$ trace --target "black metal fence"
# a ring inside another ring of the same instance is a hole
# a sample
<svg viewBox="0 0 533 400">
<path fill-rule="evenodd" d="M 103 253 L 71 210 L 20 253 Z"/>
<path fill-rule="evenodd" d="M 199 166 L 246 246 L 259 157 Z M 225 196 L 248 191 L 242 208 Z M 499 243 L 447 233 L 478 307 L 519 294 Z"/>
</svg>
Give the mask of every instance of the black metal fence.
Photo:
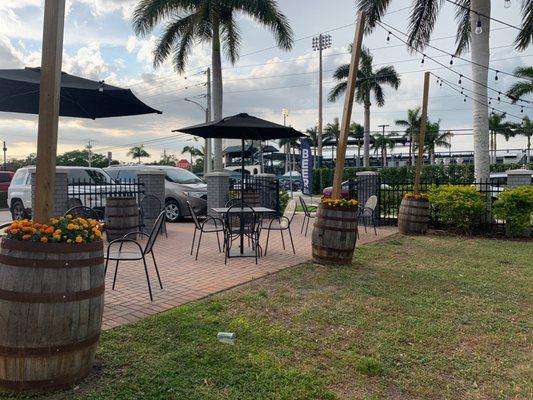
<svg viewBox="0 0 533 400">
<path fill-rule="evenodd" d="M 96 183 L 90 180 L 78 180 L 68 180 L 68 188 L 69 208 L 80 205 L 87 206 L 96 209 L 101 209 L 105 208 L 106 200 L 107 197 L 135 197 L 138 203 L 144 192 L 144 184 L 135 179 L 131 179 L 118 182 L 112 182 Z"/>
<path fill-rule="evenodd" d="M 400 205 L 405 193 L 413 191 L 413 181 L 380 181 L 379 186 L 378 216 L 380 225 L 396 225 L 398 221 L 398 214 Z M 485 208 L 484 222 L 480 228 L 485 232 L 502 233 L 505 229 L 505 225 L 503 221 L 493 219 L 491 215 L 491 206 L 505 187 L 498 184 L 487 182 L 478 182 L 476 183 L 468 182 L 454 184 L 474 187 L 481 193 L 485 195 L 487 199 L 490 199 L 490 205 Z M 437 211 L 434 207 L 430 207 L 430 226 L 438 229 L 444 227 L 441 221 L 439 221 Z M 432 187 L 437 187 L 443 185 L 447 185 L 450 183 L 441 183 L 434 181 L 421 181 L 420 188 L 420 192 L 426 192 Z"/>
<path fill-rule="evenodd" d="M 230 178 L 229 187 L 229 199 L 240 199 L 242 190 L 244 201 L 252 207 L 259 206 L 274 209 L 278 214 L 280 210 L 280 180 L 269 177 L 248 175 L 244 175 L 244 181 L 239 178 Z"/>
</svg>

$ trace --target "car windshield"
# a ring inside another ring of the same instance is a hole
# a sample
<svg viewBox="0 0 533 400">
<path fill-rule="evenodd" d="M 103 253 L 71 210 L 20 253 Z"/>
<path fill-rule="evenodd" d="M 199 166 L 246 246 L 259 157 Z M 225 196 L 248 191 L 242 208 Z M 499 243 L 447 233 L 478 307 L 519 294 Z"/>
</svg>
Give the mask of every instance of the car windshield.
<svg viewBox="0 0 533 400">
<path fill-rule="evenodd" d="M 68 181 L 72 183 L 87 184 L 95 184 L 99 185 L 106 184 L 110 184 L 114 183 L 113 179 L 109 175 L 103 171 L 94 170 L 90 169 L 74 169 L 68 171 Z"/>
<path fill-rule="evenodd" d="M 171 169 L 165 169 L 166 175 L 166 179 L 172 182 L 180 184 L 198 184 L 205 183 L 201 179 L 191 172 L 183 169 L 173 168 Z"/>
</svg>

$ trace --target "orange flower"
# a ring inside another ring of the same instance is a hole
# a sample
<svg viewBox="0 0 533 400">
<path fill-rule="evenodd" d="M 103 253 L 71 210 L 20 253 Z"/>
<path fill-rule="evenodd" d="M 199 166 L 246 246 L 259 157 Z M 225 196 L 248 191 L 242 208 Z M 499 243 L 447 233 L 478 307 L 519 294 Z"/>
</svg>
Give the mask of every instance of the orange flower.
<svg viewBox="0 0 533 400">
<path fill-rule="evenodd" d="M 31 237 L 31 235 L 27 234 L 26 234 L 22 236 L 22 239 L 26 241 L 30 239 Z"/>
<path fill-rule="evenodd" d="M 44 236 L 43 235 L 40 239 L 40 242 L 43 243 L 47 243 L 48 241 L 48 237 Z"/>
</svg>

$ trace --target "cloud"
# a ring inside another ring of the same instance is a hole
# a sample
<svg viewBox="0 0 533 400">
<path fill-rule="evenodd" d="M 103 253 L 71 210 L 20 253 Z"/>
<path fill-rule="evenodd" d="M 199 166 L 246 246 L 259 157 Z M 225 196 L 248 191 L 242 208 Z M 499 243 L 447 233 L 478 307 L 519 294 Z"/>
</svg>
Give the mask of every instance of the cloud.
<svg viewBox="0 0 533 400">
<path fill-rule="evenodd" d="M 89 6 L 93 14 L 97 16 L 101 16 L 107 14 L 119 11 L 122 13 L 124 19 L 131 19 L 132 14 L 137 2 L 136 0 L 72 0 Z"/>
</svg>

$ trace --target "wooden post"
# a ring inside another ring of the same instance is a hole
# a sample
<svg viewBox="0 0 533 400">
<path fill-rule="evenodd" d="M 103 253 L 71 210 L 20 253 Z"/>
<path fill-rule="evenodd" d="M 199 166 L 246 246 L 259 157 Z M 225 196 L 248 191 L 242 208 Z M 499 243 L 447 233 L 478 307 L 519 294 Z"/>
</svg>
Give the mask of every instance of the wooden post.
<svg viewBox="0 0 533 400">
<path fill-rule="evenodd" d="M 429 94 L 430 72 L 425 72 L 424 77 L 423 99 L 421 121 L 419 134 L 418 147 L 418 156 L 416 162 L 415 177 L 413 191 L 415 195 L 419 194 L 420 181 L 423 158 L 425 138 L 426 128 L 427 123 L 428 101 Z"/>
<path fill-rule="evenodd" d="M 345 159 L 350 123 L 352 112 L 355 90 L 355 83 L 356 83 L 364 31 L 365 17 L 365 13 L 359 12 L 357 18 L 357 23 L 353 45 L 351 60 L 346 92 L 341 125 L 340 134 L 337 150 L 337 154 L 332 192 L 332 198 L 340 198 L 341 186 L 344 168 Z"/>
<path fill-rule="evenodd" d="M 35 222 L 48 223 L 53 214 L 54 204 L 56 161 L 60 91 L 65 9 L 65 0 L 45 0 L 41 72 L 39 107 L 39 120 L 38 129 L 37 152 L 36 184 L 35 203 L 33 209 L 33 217 Z"/>
</svg>

